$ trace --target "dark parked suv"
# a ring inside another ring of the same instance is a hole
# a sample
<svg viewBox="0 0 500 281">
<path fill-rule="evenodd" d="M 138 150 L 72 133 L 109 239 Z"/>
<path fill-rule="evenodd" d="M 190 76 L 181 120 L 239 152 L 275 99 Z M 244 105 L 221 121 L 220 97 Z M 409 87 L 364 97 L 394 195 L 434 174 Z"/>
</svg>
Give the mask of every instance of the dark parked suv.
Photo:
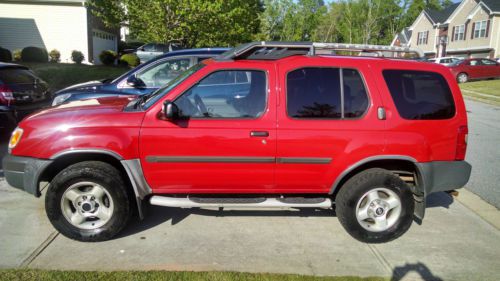
<svg viewBox="0 0 500 281">
<path fill-rule="evenodd" d="M 21 65 L 5 63 L 0 63 L 0 131 L 3 132 L 9 131 L 15 128 L 17 123 L 27 115 L 35 111 L 44 107 L 50 106 L 52 96 L 49 90 L 48 84 L 39 78 L 31 71 L 26 67 Z"/>
</svg>

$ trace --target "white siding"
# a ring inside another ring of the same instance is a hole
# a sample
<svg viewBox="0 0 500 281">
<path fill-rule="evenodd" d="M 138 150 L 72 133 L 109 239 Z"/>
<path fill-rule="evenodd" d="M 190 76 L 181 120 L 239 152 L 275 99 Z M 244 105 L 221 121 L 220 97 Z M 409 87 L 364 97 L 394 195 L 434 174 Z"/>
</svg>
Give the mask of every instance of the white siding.
<svg viewBox="0 0 500 281">
<path fill-rule="evenodd" d="M 112 50 L 116 52 L 117 50 L 117 36 L 113 34 L 101 30 L 95 29 L 94 28 L 92 32 L 93 40 L 93 52 L 94 64 L 100 64 L 102 63 L 99 58 L 99 55 L 102 51 L 107 50 Z"/>
<path fill-rule="evenodd" d="M 71 54 L 72 50 L 80 50 L 85 56 L 85 62 L 88 58 L 88 45 L 87 12 L 85 7 L 81 6 L 60 6 L 53 4 L 48 5 L 10 4 L 0 3 L 0 46 L 11 51 L 29 46 L 45 47 L 49 53 L 53 49 L 58 49 L 61 53 L 61 62 L 71 62 Z"/>
</svg>

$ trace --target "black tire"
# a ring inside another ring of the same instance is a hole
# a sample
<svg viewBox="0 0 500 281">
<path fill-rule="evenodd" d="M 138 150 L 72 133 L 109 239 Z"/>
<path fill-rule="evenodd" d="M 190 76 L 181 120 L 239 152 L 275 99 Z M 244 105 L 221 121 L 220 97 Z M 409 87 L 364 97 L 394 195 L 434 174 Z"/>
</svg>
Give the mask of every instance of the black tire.
<svg viewBox="0 0 500 281">
<path fill-rule="evenodd" d="M 69 238 L 80 241 L 85 242 L 105 241 L 111 239 L 125 227 L 130 217 L 130 200 L 125 189 L 125 184 L 119 171 L 111 165 L 103 162 L 91 161 L 87 161 L 71 165 L 60 172 L 51 182 L 45 198 L 45 207 L 47 215 L 51 223 L 60 233 Z M 113 202 L 113 211 L 107 222 L 100 227 L 93 229 L 85 229 L 79 228 L 70 223 L 63 214 L 62 207 L 62 196 L 69 187 L 80 182 L 91 182 L 96 183 L 106 190 Z"/>
<path fill-rule="evenodd" d="M 378 168 L 372 168 L 359 173 L 352 177 L 342 186 L 337 195 L 336 200 L 336 213 L 342 225 L 350 235 L 361 242 L 372 243 L 384 243 L 396 239 L 405 233 L 411 227 L 415 205 L 411 189 L 407 184 L 396 175 L 387 170 Z M 393 225 L 387 229 L 379 232 L 369 231 L 362 226 L 358 221 L 356 214 L 358 203 L 364 195 L 377 188 L 384 188 L 394 192 L 399 197 L 401 205 L 399 216 Z"/>
</svg>

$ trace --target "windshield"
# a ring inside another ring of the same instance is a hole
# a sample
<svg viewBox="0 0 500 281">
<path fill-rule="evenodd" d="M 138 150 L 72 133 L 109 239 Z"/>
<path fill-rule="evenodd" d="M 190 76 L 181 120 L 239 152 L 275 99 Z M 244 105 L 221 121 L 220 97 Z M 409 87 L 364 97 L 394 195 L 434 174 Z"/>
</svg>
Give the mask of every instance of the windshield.
<svg viewBox="0 0 500 281">
<path fill-rule="evenodd" d="M 185 71 L 165 85 L 164 87 L 160 88 L 151 94 L 148 98 L 144 103 L 143 108 L 147 109 L 148 108 L 154 104 L 166 94 L 193 74 L 205 66 L 205 64 L 201 63 L 200 63 L 193 66 Z"/>
</svg>

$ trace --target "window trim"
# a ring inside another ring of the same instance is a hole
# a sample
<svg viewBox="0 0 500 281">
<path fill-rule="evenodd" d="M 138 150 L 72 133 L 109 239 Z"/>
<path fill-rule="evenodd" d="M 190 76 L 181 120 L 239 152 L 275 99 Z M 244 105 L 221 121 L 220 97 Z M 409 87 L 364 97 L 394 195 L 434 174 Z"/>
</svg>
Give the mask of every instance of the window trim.
<svg viewBox="0 0 500 281">
<path fill-rule="evenodd" d="M 453 35 L 453 41 L 464 41 L 465 39 L 465 24 L 460 24 L 462 25 L 458 25 L 454 26 L 454 31 L 455 31 Z M 460 28 L 463 28 L 462 32 L 460 32 Z M 460 35 L 462 36 L 460 39 Z"/>
<path fill-rule="evenodd" d="M 286 79 L 285 80 L 284 90 L 285 100 L 285 108 L 286 116 L 289 120 L 322 121 L 354 121 L 364 119 L 372 106 L 371 94 L 369 88 L 367 87 L 366 80 L 362 71 L 355 67 L 344 67 L 322 66 L 315 66 L 301 66 L 288 70 L 285 74 Z M 290 116 L 288 109 L 288 77 L 289 73 L 303 68 L 318 68 L 339 69 L 339 80 L 341 83 L 341 118 L 313 118 L 309 117 L 303 118 Z M 343 78 L 343 69 L 348 69 L 357 71 L 361 78 L 364 87 L 368 102 L 367 106 L 363 114 L 358 117 L 354 118 L 344 118 L 344 99 Z"/>
<path fill-rule="evenodd" d="M 430 70 L 416 70 L 410 69 L 388 68 L 383 68 L 380 73 L 381 73 L 387 92 L 388 93 L 393 106 L 397 113 L 397 116 L 403 120 L 413 122 L 420 122 L 418 121 L 426 122 L 433 121 L 440 122 L 449 120 L 453 119 L 457 117 L 458 111 L 456 99 L 453 91 L 448 82 L 448 79 L 442 73 Z M 384 75 L 384 71 L 407 71 L 411 72 L 430 73 L 437 74 L 441 76 L 444 80 L 450 92 L 451 98 L 453 103 L 454 113 L 451 117 L 442 119 L 408 119 L 403 117 L 399 111 L 395 101 L 393 97 L 389 86 L 386 80 Z"/>
<path fill-rule="evenodd" d="M 270 95 L 269 80 L 269 74 L 267 69 L 251 68 L 221 68 L 212 71 L 204 75 L 199 79 L 192 83 L 192 85 L 184 91 L 175 97 L 172 101 L 174 103 L 181 97 L 188 92 L 193 88 L 198 85 L 201 81 L 210 75 L 217 72 L 226 71 L 259 71 L 265 73 L 266 82 L 265 84 L 266 88 L 265 92 L 266 96 L 265 101 L 265 107 L 261 114 L 255 117 L 208 117 L 210 118 L 204 117 L 188 117 L 187 120 L 225 120 L 223 121 L 230 120 L 258 120 L 263 118 L 267 112 L 269 108 L 269 99 Z M 224 83 L 220 85 L 225 85 Z"/>
<path fill-rule="evenodd" d="M 488 20 L 480 20 L 474 22 L 473 39 L 480 38 L 487 38 L 487 34 L 486 34 L 488 22 Z M 481 32 L 483 29 L 484 26 L 484 36 L 481 36 Z M 476 29 L 478 32 L 478 36 L 476 36 Z M 477 27 L 480 26 L 480 28 Z"/>
<path fill-rule="evenodd" d="M 427 45 L 427 32 L 429 31 L 422 31 L 417 33 L 417 45 Z"/>
</svg>

